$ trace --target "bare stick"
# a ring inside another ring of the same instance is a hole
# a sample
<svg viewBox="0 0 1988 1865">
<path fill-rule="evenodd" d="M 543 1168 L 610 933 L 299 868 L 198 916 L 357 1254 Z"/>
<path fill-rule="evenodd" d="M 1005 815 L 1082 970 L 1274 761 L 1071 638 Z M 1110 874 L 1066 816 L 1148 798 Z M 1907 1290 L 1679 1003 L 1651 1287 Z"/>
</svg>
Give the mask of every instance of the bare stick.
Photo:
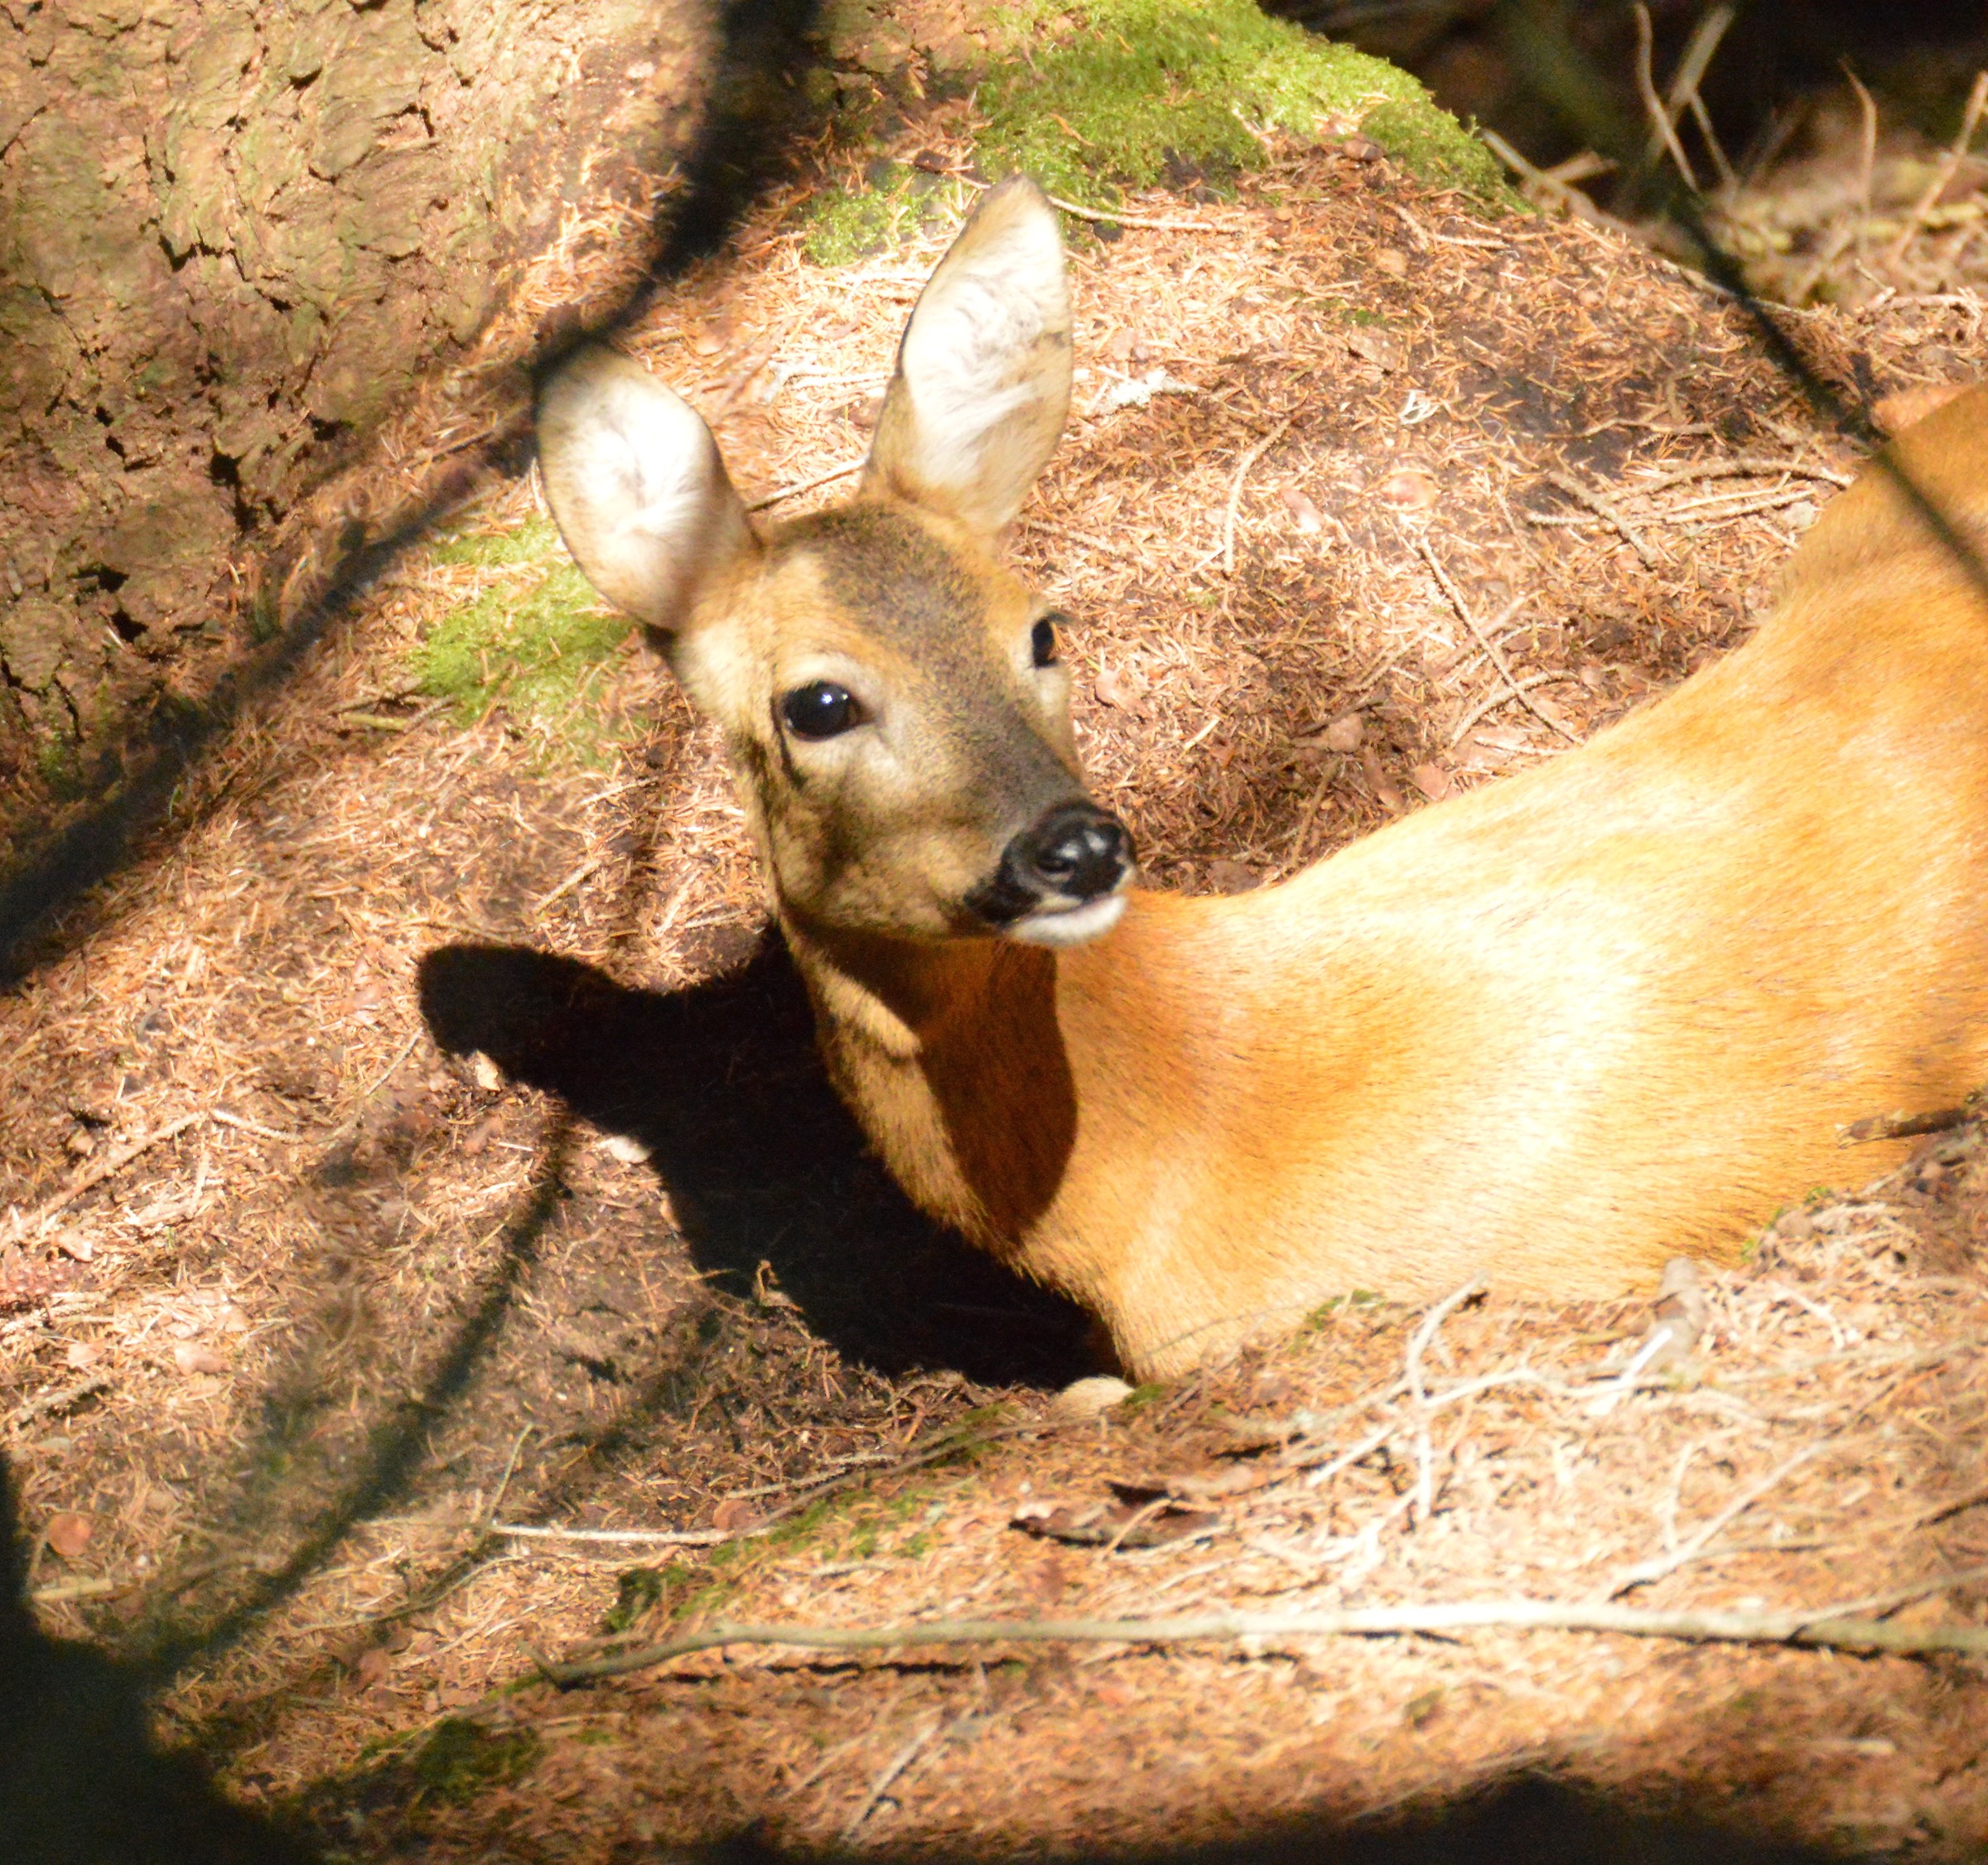
<svg viewBox="0 0 1988 1865">
<path fill-rule="evenodd" d="M 1964 1624 L 1899 1626 L 1874 1619 L 1841 1616 L 1837 1607 L 1799 1611 L 1722 1610 L 1654 1611 L 1602 1602 L 1567 1603 L 1523 1598 L 1414 1604 L 1293 1614 L 1241 1612 L 1150 1618 L 991 1621 L 947 1620 L 871 1628 L 794 1625 L 720 1624 L 652 1646 L 567 1663 L 538 1660 L 543 1675 L 557 1684 L 572 1685 L 646 1669 L 701 1651 L 737 1645 L 847 1651 L 1007 1644 L 1096 1643 L 1154 1645 L 1353 1636 L 1395 1636 L 1489 1629 L 1584 1631 L 1696 1642 L 1782 1645 L 1865 1653 L 1923 1655 L 1942 1651 L 1988 1656 L 1988 1626 Z M 1963 1573 L 1930 1585 L 1933 1592 L 1967 1578 Z"/>
<path fill-rule="evenodd" d="M 1500 689 L 1492 693 L 1466 714 L 1452 733 L 1451 745 L 1455 746 L 1484 717 L 1515 697 L 1512 692 Z M 1573 677 L 1561 671 L 1550 671 L 1527 676 L 1515 684 L 1521 703 L 1526 703 L 1523 695 L 1537 688 Z"/>
<path fill-rule="evenodd" d="M 368 1104 L 405 1062 L 420 1041 L 425 1029 L 419 1023 L 389 1063 L 360 1094 L 351 1114 L 325 1137 L 326 1145 L 335 1145 L 357 1132 Z"/>
<path fill-rule="evenodd" d="M 1842 489 L 1852 483 L 1850 476 L 1827 467 L 1806 464 L 1797 461 L 1744 456 L 1704 461 L 1667 471 L 1656 478 L 1639 482 L 1633 490 L 1641 495 L 1650 495 L 1678 484 L 1702 479 L 1734 476 L 1795 476 L 1825 482 Z"/>
<path fill-rule="evenodd" d="M 15 1426 L 24 1428 L 42 1417 L 65 1412 L 84 1399 L 111 1389 L 113 1382 L 108 1374 L 96 1374 L 62 1389 L 42 1394 L 22 1404 L 12 1415 Z"/>
<path fill-rule="evenodd" d="M 1449 1296 L 1431 1307 L 1407 1341 L 1404 1356 L 1404 1378 L 1416 1410 L 1417 1481 L 1414 1496 L 1416 1523 L 1426 1523 L 1434 1507 L 1433 1454 L 1428 1424 L 1431 1408 L 1422 1379 L 1422 1358 L 1449 1313 L 1483 1289 L 1482 1278 L 1474 1274 Z"/>
<path fill-rule="evenodd" d="M 1241 496 L 1247 474 L 1257 459 L 1285 433 L 1302 410 L 1302 404 L 1282 419 L 1244 453 L 1239 462 L 1229 494 L 1225 513 L 1221 555 L 1224 576 L 1233 573 L 1234 559 L 1234 535 Z"/>
<path fill-rule="evenodd" d="M 1630 544 L 1648 568 L 1657 568 L 1659 558 L 1649 543 L 1609 501 L 1571 476 L 1551 471 L 1545 475 L 1546 481 L 1601 517 Z"/>
<path fill-rule="evenodd" d="M 935 1715 L 928 1720 L 902 1747 L 873 1781 L 867 1795 L 845 1824 L 839 1836 L 842 1845 L 847 1846 L 883 1798 L 887 1790 L 916 1759 L 938 1733 L 943 1718 Z"/>
<path fill-rule="evenodd" d="M 1807 1445 L 1748 1488 L 1675 1551 L 1620 1569 L 1610 1582 L 1604 1597 L 1610 1599 L 1659 1579 L 1698 1556 L 1720 1532 L 1788 1476 L 1829 1447 L 1825 1441 Z"/>
<path fill-rule="evenodd" d="M 222 1108 L 217 1107 L 209 1110 L 209 1116 L 216 1124 L 279 1142 L 293 1143 L 305 1139 L 307 1136 L 292 1131 L 275 1129 Z"/>
<path fill-rule="evenodd" d="M 866 458 L 846 463 L 808 479 L 784 486 L 748 503 L 746 509 L 750 512 L 756 512 L 857 472 L 866 464 Z"/>
<path fill-rule="evenodd" d="M 1859 100 L 1860 116 L 1860 210 L 1853 239 L 1860 254 L 1865 246 L 1871 215 L 1878 114 L 1874 99 L 1846 60 L 1842 65 L 1843 74 Z"/>
<path fill-rule="evenodd" d="M 46 1201 L 27 1222 L 36 1231 L 44 1233 L 54 1218 L 79 1198 L 118 1172 L 149 1149 L 172 1138 L 210 1116 L 203 1110 L 180 1117 L 117 1149 L 99 1162 L 82 1172 L 65 1190 Z"/>
<path fill-rule="evenodd" d="M 1652 154 L 1658 146 L 1667 150 L 1686 186 L 1695 194 L 1700 191 L 1699 184 L 1677 136 L 1672 116 L 1657 92 L 1653 73 L 1653 34 L 1648 7 L 1638 0 L 1634 9 L 1638 34 L 1635 77 L 1638 93 L 1653 126 Z"/>
<path fill-rule="evenodd" d="M 1688 109 L 1698 125 L 1724 186 L 1730 188 L 1737 179 L 1718 138 L 1699 91 L 1703 77 L 1735 14 L 1732 5 L 1715 6 L 1701 17 L 1689 40 L 1667 90 L 1668 115 L 1673 125 L 1682 113 Z"/>
<path fill-rule="evenodd" d="M 737 1532 L 717 1529 L 675 1530 L 631 1530 L 591 1529 L 491 1523 L 487 1532 L 491 1535 L 522 1540 L 586 1544 L 648 1546 L 713 1546 L 739 1538 Z"/>
<path fill-rule="evenodd" d="M 1492 635 L 1480 624 L 1441 565 L 1426 538 L 1417 539 L 1418 548 L 1430 567 L 1438 583 L 1459 616 L 1493 664 L 1513 698 L 1571 743 L 1579 743 L 1576 735 L 1550 717 L 1526 695 L 1516 679 Z"/>
<path fill-rule="evenodd" d="M 1976 75 L 1966 108 L 1960 130 L 1922 194 L 1907 215 L 1905 225 L 1883 256 L 1884 263 L 1894 263 L 1901 258 L 1913 239 L 1923 230 L 1925 220 L 1964 158 L 1985 107 L 1988 107 L 1988 70 Z"/>
<path fill-rule="evenodd" d="M 1142 229 L 1175 231 L 1235 231 L 1247 224 L 1243 221 L 1201 221 L 1148 217 L 1084 207 L 1056 196 L 1047 196 L 1053 206 L 1083 220 Z"/>
</svg>

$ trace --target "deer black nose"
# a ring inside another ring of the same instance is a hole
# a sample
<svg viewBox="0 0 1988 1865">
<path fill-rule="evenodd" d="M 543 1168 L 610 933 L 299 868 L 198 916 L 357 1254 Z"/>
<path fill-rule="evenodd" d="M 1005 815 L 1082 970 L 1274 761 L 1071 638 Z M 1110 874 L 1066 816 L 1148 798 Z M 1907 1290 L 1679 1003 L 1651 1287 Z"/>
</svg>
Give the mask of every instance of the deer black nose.
<svg viewBox="0 0 1988 1865">
<path fill-rule="evenodd" d="M 1085 802 L 1060 805 L 1011 842 L 1001 864 L 1026 884 L 1073 901 L 1087 901 L 1110 893 L 1124 878 L 1129 862 L 1129 839 L 1119 822 L 1093 804 Z"/>
</svg>

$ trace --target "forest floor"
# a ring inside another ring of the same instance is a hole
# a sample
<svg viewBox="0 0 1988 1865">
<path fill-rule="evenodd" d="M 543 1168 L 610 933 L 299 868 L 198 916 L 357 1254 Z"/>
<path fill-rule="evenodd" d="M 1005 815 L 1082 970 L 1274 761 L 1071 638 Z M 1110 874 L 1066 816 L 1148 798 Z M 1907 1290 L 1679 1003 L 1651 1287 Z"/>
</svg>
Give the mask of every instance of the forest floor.
<svg viewBox="0 0 1988 1865">
<path fill-rule="evenodd" d="M 794 1851 L 1127 1853 L 1248 1836 L 1294 1845 L 1553 1810 L 1563 1834 L 1672 1832 L 1664 1856 L 1977 1856 L 1988 1837 L 1981 1664 L 1546 1631 L 817 1654 L 740 1645 L 562 1692 L 533 1660 L 726 1620 L 856 1626 L 935 1619 L 1286 1611 L 1507 1597 L 1754 1611 L 1877 1603 L 1908 1623 L 1979 1621 L 1987 1303 L 1976 1133 L 1950 1132 L 1884 1178 L 1863 1154 L 1731 1268 L 1706 1271 L 1711 1324 L 1683 1370 L 1611 1384 L 1648 1302 L 1538 1307 L 1489 1294 L 1439 1316 L 1361 1298 L 1291 1340 L 1088 1421 L 1060 1419 L 1053 1393 L 1085 1369 L 1083 1318 L 929 1230 L 869 1161 L 823 1082 L 716 749 L 655 665 L 588 603 L 525 479 L 396 559 L 287 691 L 220 749 L 142 860 L 71 912 L 1 1016 L 1 1406 L 50 1626 L 176 1664 L 167 1731 L 348 1858 L 622 1860 L 741 1834 Z M 1069 612 L 1086 761 L 1161 886 L 1226 891 L 1271 881 L 1417 808 L 1558 755 L 1746 638 L 1794 541 L 1855 466 L 1855 450 L 1765 358 L 1744 310 L 1606 230 L 1475 208 L 1404 179 L 1359 140 L 1284 151 L 1228 201 L 1156 190 L 1074 245 L 1078 386 L 1066 442 L 1017 529 L 1016 560 Z M 835 496 L 861 452 L 905 312 L 953 224 L 944 193 L 910 247 L 832 269 L 803 262 L 796 196 L 770 201 L 717 261 L 662 297 L 629 342 L 712 418 L 745 495 L 788 513 Z M 1851 394 L 1895 394 L 1971 373 L 1981 308 L 1951 292 L 1786 318 L 1816 368 Z"/>
</svg>

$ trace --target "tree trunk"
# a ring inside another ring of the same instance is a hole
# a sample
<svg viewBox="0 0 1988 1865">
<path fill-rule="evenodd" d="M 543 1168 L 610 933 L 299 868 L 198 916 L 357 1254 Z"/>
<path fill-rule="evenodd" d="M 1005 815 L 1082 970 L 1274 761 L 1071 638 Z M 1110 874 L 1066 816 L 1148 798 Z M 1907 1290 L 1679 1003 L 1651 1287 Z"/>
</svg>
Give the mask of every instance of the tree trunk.
<svg viewBox="0 0 1988 1865">
<path fill-rule="evenodd" d="M 268 616 L 239 597 L 244 565 L 308 490 L 349 460 L 417 379 L 474 342 L 499 299 L 506 273 L 548 243 L 570 206 L 593 213 L 618 200 L 649 210 L 659 178 L 691 142 L 718 27 L 706 0 L 0 0 L 0 820 L 17 843 L 55 798 L 99 787 L 145 735 L 140 722 L 173 692 L 200 693 Z"/>
</svg>

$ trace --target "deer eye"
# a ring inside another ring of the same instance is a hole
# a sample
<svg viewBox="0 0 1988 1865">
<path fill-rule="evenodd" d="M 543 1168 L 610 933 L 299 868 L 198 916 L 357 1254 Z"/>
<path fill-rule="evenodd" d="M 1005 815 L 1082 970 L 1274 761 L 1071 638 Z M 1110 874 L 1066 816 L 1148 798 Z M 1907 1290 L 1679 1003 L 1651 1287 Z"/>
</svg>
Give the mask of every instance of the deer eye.
<svg viewBox="0 0 1988 1865">
<path fill-rule="evenodd" d="M 847 689 L 833 682 L 814 682 L 787 693 L 779 703 L 780 715 L 789 730 L 803 740 L 823 740 L 842 734 L 862 722 L 864 715 L 860 703 Z"/>
<path fill-rule="evenodd" d="M 1031 650 L 1033 664 L 1038 669 L 1049 667 L 1057 660 L 1056 616 L 1052 614 L 1036 620 L 1031 631 Z"/>
</svg>

